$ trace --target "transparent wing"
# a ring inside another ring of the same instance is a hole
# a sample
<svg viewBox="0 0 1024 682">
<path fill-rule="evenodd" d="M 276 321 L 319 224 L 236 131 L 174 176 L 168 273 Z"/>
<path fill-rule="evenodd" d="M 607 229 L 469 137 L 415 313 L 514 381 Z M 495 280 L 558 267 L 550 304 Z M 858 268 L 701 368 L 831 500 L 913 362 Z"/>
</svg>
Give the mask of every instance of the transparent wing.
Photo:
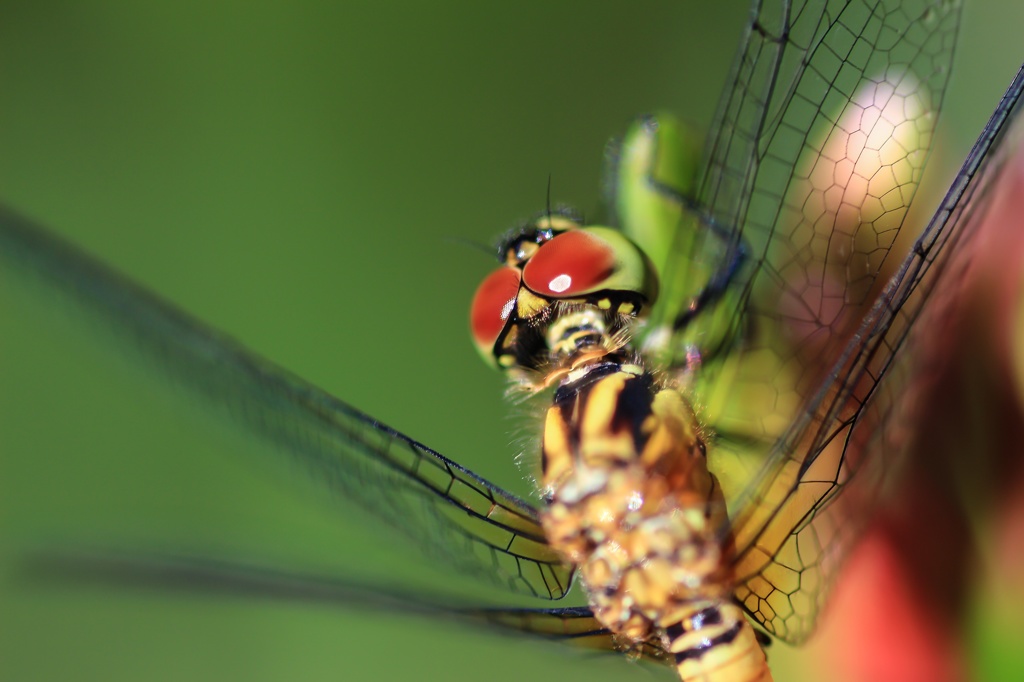
<svg viewBox="0 0 1024 682">
<path fill-rule="evenodd" d="M 915 416 L 943 359 L 928 351 L 927 342 L 941 332 L 957 299 L 972 252 L 971 240 L 987 210 L 989 196 L 1006 158 L 1015 146 L 1007 140 L 1024 107 L 1024 71 L 1022 67 L 979 138 L 933 219 L 830 373 L 836 380 L 825 384 L 779 444 L 763 475 L 739 502 L 744 511 L 736 521 L 738 599 L 768 631 L 793 643 L 802 641 L 810 632 L 831 577 L 874 505 L 897 478 Z"/>
<path fill-rule="evenodd" d="M 558 640 L 578 646 L 605 651 L 622 651 L 630 655 L 664 663 L 669 663 L 668 654 L 657 635 L 652 635 L 646 640 L 627 649 L 610 631 L 599 623 L 589 607 L 569 607 L 554 609 L 504 609 L 488 608 L 460 612 L 484 620 L 492 625 Z"/>
<path fill-rule="evenodd" d="M 707 239 L 695 241 L 691 260 L 720 264 L 702 294 L 706 309 L 681 313 L 683 343 L 700 349 L 705 362 L 694 390 L 723 445 L 744 454 L 765 454 L 824 380 L 834 360 L 858 326 L 884 264 L 918 186 L 946 85 L 959 16 L 959 4 L 935 0 L 855 0 L 848 2 L 757 2 L 708 142 L 705 170 L 697 194 L 697 208 L 705 217 Z"/>
<path fill-rule="evenodd" d="M 427 600 L 421 594 L 399 592 L 392 586 L 382 586 L 349 579 L 283 571 L 263 566 L 206 558 L 91 549 L 74 550 L 64 549 L 34 551 L 22 568 L 26 579 L 44 586 L 81 583 L 156 590 L 162 592 L 170 590 L 339 606 L 346 608 L 366 608 L 375 612 L 386 611 L 399 614 L 446 618 L 457 623 L 493 628 L 497 632 L 526 634 L 583 648 L 604 651 L 622 651 L 621 647 L 610 631 L 600 625 L 588 607 L 540 609 L 469 606 L 454 600 Z M 658 638 L 652 638 L 626 653 L 655 661 L 665 661 L 667 655 Z"/>
<path fill-rule="evenodd" d="M 709 140 L 696 201 L 731 247 L 742 242 L 753 265 L 748 280 L 782 279 L 798 299 L 807 299 L 807 288 L 823 286 L 820 281 L 791 281 L 786 271 L 797 264 L 804 271 L 842 266 L 853 276 L 837 304 L 841 306 L 861 305 L 898 230 L 920 178 L 935 121 L 945 90 L 959 18 L 959 4 L 935 0 L 879 0 L 829 1 L 756 2 Z M 844 233 L 835 234 L 835 228 L 850 209 L 860 214 Z M 829 202 L 830 195 L 853 194 L 856 203 Z M 845 132 L 845 149 L 830 148 L 829 141 Z M 835 311 L 819 319 L 821 328 L 838 315 Z"/>
<path fill-rule="evenodd" d="M 721 480 L 729 504 L 737 550 L 738 598 L 767 630 L 791 642 L 801 641 L 810 631 L 830 577 L 884 480 L 898 467 L 902 446 L 866 443 L 895 423 L 897 410 L 913 403 L 897 401 L 916 374 L 909 360 L 893 361 L 927 295 L 911 296 L 936 260 L 949 234 L 963 230 L 942 213 L 884 293 L 879 282 L 896 269 L 887 260 L 920 180 L 947 82 L 960 14 L 959 4 L 933 0 L 856 0 L 849 2 L 757 2 L 708 142 L 704 172 L 696 192 L 697 236 L 679 239 L 691 249 L 683 260 L 709 272 L 677 318 L 679 349 L 698 349 L 702 365 L 688 377 L 700 414 L 716 438 L 708 462 Z M 958 193 L 977 172 L 977 164 L 961 177 Z M 881 292 L 881 298 L 861 326 L 869 305 Z M 952 194 L 943 210 L 951 211 L 957 200 Z"/>
<path fill-rule="evenodd" d="M 562 597 L 570 586 L 571 573 L 547 545 L 534 507 L 427 447 L 386 426 L 248 350 L 110 270 L 6 207 L 0 206 L 0 258 L 6 267 L 21 270 L 53 287 L 167 372 L 167 377 L 203 394 L 249 428 L 276 443 L 317 481 L 338 496 L 366 508 L 419 542 L 430 555 L 443 559 L 465 573 L 502 584 L 513 591 L 551 599 Z"/>
</svg>

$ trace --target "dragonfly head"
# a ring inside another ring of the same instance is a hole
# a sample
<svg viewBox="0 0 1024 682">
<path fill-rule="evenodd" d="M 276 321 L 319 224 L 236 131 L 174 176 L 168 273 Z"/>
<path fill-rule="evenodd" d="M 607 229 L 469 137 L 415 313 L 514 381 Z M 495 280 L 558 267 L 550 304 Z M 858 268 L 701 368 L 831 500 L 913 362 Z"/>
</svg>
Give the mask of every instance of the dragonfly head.
<svg viewBox="0 0 1024 682">
<path fill-rule="evenodd" d="M 477 349 L 488 363 L 503 370 L 538 370 L 554 361 L 550 329 L 565 330 L 567 315 L 582 314 L 601 317 L 598 336 L 610 337 L 620 333 L 633 320 L 642 315 L 656 299 L 657 281 L 654 268 L 644 253 L 619 231 L 608 227 L 583 226 L 567 212 L 545 214 L 530 222 L 501 243 L 499 258 L 504 264 L 489 275 L 477 289 L 471 308 L 471 333 Z M 597 344 L 595 334 L 575 333 L 578 349 Z"/>
</svg>

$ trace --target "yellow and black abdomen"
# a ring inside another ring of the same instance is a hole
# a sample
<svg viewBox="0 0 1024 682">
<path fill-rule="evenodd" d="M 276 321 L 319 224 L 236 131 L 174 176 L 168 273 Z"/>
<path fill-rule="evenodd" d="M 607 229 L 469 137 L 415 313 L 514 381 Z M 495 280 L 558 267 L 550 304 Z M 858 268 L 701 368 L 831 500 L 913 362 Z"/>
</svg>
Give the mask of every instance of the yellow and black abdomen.
<svg viewBox="0 0 1024 682">
<path fill-rule="evenodd" d="M 676 621 L 664 628 L 662 639 L 680 677 L 685 682 L 772 682 L 764 652 L 751 626 L 742 610 L 735 604 L 727 601 L 715 604 L 694 605 L 694 609 L 684 616 L 680 613 Z"/>
<path fill-rule="evenodd" d="M 577 371 L 559 388 L 545 421 L 542 484 L 549 503 L 541 518 L 549 543 L 580 570 L 595 616 L 629 648 L 657 635 L 674 658 L 681 679 L 711 682 L 747 682 L 770 679 L 763 653 L 741 609 L 731 602 L 730 551 L 720 532 L 726 527 L 725 506 L 716 478 L 707 470 L 705 450 L 694 411 L 678 391 L 658 384 L 642 367 L 605 358 Z"/>
</svg>

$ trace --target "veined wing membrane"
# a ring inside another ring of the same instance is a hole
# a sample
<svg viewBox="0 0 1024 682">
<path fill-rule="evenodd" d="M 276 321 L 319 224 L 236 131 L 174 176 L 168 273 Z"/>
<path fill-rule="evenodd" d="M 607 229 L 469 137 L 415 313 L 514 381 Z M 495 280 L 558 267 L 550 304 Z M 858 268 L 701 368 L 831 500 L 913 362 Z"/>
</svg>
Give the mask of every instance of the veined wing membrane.
<svg viewBox="0 0 1024 682">
<path fill-rule="evenodd" d="M 727 284 L 715 297 L 696 292 L 711 304 L 703 312 L 681 311 L 681 339 L 698 347 L 705 360 L 692 386 L 698 407 L 717 438 L 708 459 L 727 493 L 737 551 L 738 598 L 770 632 L 795 643 L 809 635 L 828 582 L 878 487 L 882 470 L 897 468 L 902 448 L 868 450 L 872 407 L 881 377 L 892 370 L 886 391 L 894 401 L 906 369 L 888 367 L 923 302 L 910 297 L 941 248 L 924 237 L 903 269 L 899 284 L 890 285 L 862 328 L 863 315 L 881 288 L 877 283 L 918 186 L 946 87 L 960 13 L 960 4 L 936 0 L 865 0 L 814 2 L 758 2 L 720 105 L 695 202 L 707 235 L 693 240 L 692 262 L 717 262 Z M 842 507 L 829 504 L 843 490 Z"/>
<path fill-rule="evenodd" d="M 863 0 L 819 2 L 796 0 L 758 3 L 733 67 L 732 86 L 725 89 L 706 152 L 705 171 L 698 190 L 697 204 L 733 244 L 743 241 L 753 265 L 744 279 L 755 292 L 771 279 L 781 279 L 788 292 L 812 307 L 807 289 L 824 287 L 823 281 L 805 281 L 787 276 L 793 266 L 803 271 L 846 269 L 851 276 L 836 306 L 861 306 L 903 220 L 917 186 L 947 82 L 959 16 L 959 5 L 941 0 Z M 842 311 L 825 312 L 825 302 L 837 293 L 824 291 L 815 312 L 819 326 L 824 327 Z M 857 211 L 857 221 L 850 221 L 849 211 Z"/>
<path fill-rule="evenodd" d="M 938 0 L 859 0 L 823 3 L 800 1 L 758 3 L 720 105 L 696 199 L 709 237 L 694 242 L 693 262 L 718 261 L 723 272 L 740 260 L 722 295 L 700 315 L 685 310 L 680 318 L 695 318 L 682 333 L 700 348 L 704 338 L 715 342 L 715 349 L 701 349 L 707 359 L 694 390 L 705 419 L 722 438 L 725 448 L 762 459 L 827 377 L 832 365 L 820 358 L 837 358 L 859 323 L 918 185 L 945 89 L 959 15 L 959 5 Z"/>
<path fill-rule="evenodd" d="M 742 501 L 745 514 L 736 520 L 738 551 L 737 576 L 743 583 L 736 596 L 767 630 L 791 642 L 801 642 L 810 632 L 828 582 L 876 502 L 884 496 L 885 486 L 897 480 L 915 411 L 927 395 L 937 359 L 927 346 L 955 306 L 972 253 L 969 240 L 986 214 L 991 193 L 1007 155 L 1015 151 L 1009 139 L 1024 106 L 1024 71 L 1021 67 L 927 228 L 831 373 L 841 379 L 822 390 L 779 446 L 764 476 Z"/>
<path fill-rule="evenodd" d="M 58 290 L 165 371 L 169 377 L 209 397 L 244 424 L 284 448 L 318 482 L 340 497 L 365 507 L 420 543 L 429 554 L 446 560 L 467 574 L 503 584 L 512 591 L 550 599 L 562 597 L 568 589 L 572 575 L 546 543 L 534 507 L 427 447 L 382 424 L 270 362 L 115 273 L 8 208 L 0 206 L 0 258 L 8 268 L 25 270 Z"/>
<path fill-rule="evenodd" d="M 33 552 L 25 566 L 30 581 L 71 585 L 81 583 L 112 587 L 183 591 L 191 593 L 246 597 L 370 609 L 374 612 L 387 611 L 403 615 L 421 615 L 433 619 L 442 618 L 476 627 L 484 626 L 498 633 L 521 633 L 586 649 L 617 652 L 622 648 L 610 631 L 599 623 L 589 607 L 537 608 L 509 608 L 465 605 L 456 598 L 428 599 L 420 593 L 399 591 L 392 587 L 338 577 L 283 571 L 259 565 L 197 557 L 104 550 L 74 550 L 64 549 Z M 668 656 L 656 634 L 633 649 L 629 653 L 654 661 L 665 662 Z"/>
<path fill-rule="evenodd" d="M 458 614 L 480 619 L 492 625 L 553 639 L 577 646 L 606 651 L 622 651 L 622 644 L 611 631 L 599 623 L 589 607 L 566 607 L 551 609 L 508 608 L 486 608 L 461 610 Z M 647 639 L 627 651 L 628 654 L 663 663 L 669 663 L 669 653 L 664 649 L 659 635 L 651 634 Z"/>
</svg>

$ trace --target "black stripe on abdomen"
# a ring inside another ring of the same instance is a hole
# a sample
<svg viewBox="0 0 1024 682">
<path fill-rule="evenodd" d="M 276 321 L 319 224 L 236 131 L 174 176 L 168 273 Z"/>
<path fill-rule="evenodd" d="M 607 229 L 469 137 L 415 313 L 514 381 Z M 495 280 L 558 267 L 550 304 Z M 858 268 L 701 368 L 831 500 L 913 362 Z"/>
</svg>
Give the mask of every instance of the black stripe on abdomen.
<svg viewBox="0 0 1024 682">
<path fill-rule="evenodd" d="M 699 658 L 708 651 L 719 645 L 731 643 L 739 634 L 744 622 L 738 620 L 733 626 L 718 636 L 703 641 L 698 645 L 674 654 L 675 661 L 677 665 L 686 660 Z M 666 632 L 670 632 L 667 628 Z"/>
</svg>

